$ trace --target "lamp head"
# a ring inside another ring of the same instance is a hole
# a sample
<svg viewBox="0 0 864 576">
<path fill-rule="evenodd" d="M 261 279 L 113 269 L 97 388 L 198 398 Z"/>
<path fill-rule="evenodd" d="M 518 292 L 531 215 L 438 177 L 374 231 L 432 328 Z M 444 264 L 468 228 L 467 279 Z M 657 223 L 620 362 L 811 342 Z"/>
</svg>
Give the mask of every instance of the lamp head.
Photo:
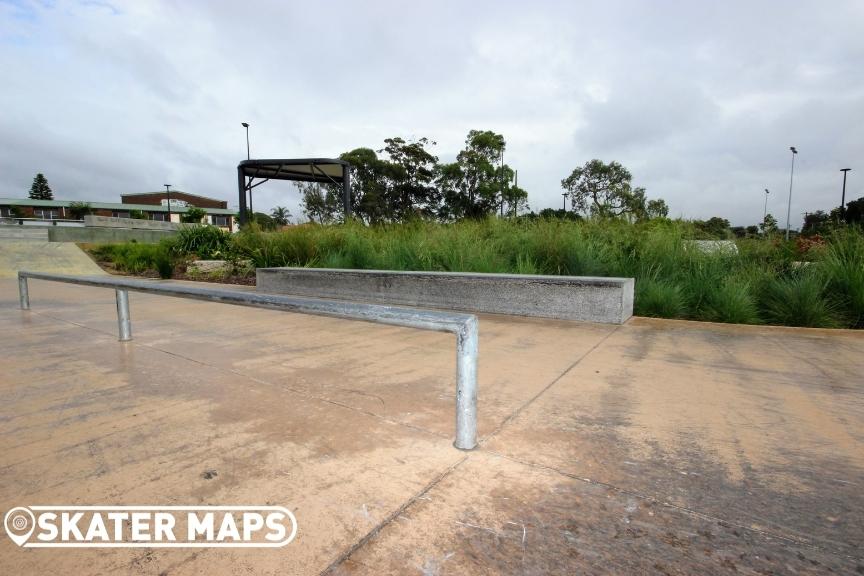
<svg viewBox="0 0 864 576">
<path fill-rule="evenodd" d="M 242 122 L 241 124 L 244 128 L 248 128 L 249 126 L 249 124 L 245 122 Z"/>
<path fill-rule="evenodd" d="M 797 154 L 798 152 L 796 148 L 797 147 L 791 146 L 790 149 L 791 150 L 793 154 Z"/>
<path fill-rule="evenodd" d="M 846 172 L 851 171 L 851 168 L 845 168 L 840 170 L 842 172 Z"/>
</svg>

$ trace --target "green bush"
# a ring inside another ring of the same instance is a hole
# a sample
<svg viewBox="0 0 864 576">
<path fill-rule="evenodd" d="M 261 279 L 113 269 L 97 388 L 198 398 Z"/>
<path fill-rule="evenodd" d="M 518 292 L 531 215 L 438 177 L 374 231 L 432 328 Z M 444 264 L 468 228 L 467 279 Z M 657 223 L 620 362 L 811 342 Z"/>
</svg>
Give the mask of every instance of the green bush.
<svg viewBox="0 0 864 576">
<path fill-rule="evenodd" d="M 686 300 L 680 287 L 668 281 L 645 278 L 636 281 L 636 288 L 634 310 L 635 314 L 640 316 L 670 318 L 683 318 L 687 312 Z"/>
<path fill-rule="evenodd" d="M 857 327 L 864 327 L 864 234 L 855 230 L 838 230 L 830 239 L 824 258 L 820 264 L 822 273 L 826 281 L 828 291 L 833 295 L 838 308 L 850 326 Z"/>
<path fill-rule="evenodd" d="M 206 211 L 204 209 L 196 207 L 188 207 L 185 212 L 180 213 L 180 219 L 181 223 L 186 223 L 199 224 L 206 215 Z"/>
<path fill-rule="evenodd" d="M 774 278 L 765 284 L 759 302 L 765 318 L 771 324 L 808 327 L 837 327 L 839 323 L 836 309 L 825 295 L 826 282 L 816 273 L 806 270 L 787 277 Z"/>
<path fill-rule="evenodd" d="M 228 257 L 231 245 L 231 234 L 215 226 L 203 225 L 201 226 L 185 226 L 180 228 L 176 237 L 172 239 L 170 248 L 176 255 L 195 255 L 201 259 L 223 259 Z"/>
<path fill-rule="evenodd" d="M 118 270 L 135 274 L 139 274 L 151 272 L 156 272 L 163 278 L 169 278 L 173 276 L 173 260 L 167 243 L 149 244 L 128 242 L 123 244 L 104 245 L 93 248 L 90 252 L 100 261 L 112 262 Z"/>
<path fill-rule="evenodd" d="M 87 202 L 77 201 L 72 201 L 68 207 L 68 212 L 71 219 L 78 220 L 82 220 L 84 216 L 94 213 L 91 204 Z"/>
</svg>

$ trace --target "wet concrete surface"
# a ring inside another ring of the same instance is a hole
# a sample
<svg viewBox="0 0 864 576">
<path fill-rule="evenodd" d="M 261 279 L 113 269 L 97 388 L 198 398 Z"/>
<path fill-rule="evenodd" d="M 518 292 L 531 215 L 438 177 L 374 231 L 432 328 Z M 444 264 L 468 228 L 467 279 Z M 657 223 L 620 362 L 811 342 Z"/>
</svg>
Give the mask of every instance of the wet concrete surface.
<svg viewBox="0 0 864 576">
<path fill-rule="evenodd" d="M 864 335 L 854 332 L 730 326 L 634 318 L 622 327 L 481 315 L 479 404 L 481 447 L 465 453 L 452 448 L 455 377 L 453 335 L 131 293 L 134 341 L 117 343 L 113 291 L 31 281 L 32 312 L 18 311 L 15 281 L 0 279 L 0 507 L 59 503 L 89 505 L 269 504 L 290 507 L 299 521 L 298 539 L 280 549 L 22 549 L 0 536 L 0 574 L 145 574 L 550 574 L 573 573 L 864 574 Z"/>
</svg>

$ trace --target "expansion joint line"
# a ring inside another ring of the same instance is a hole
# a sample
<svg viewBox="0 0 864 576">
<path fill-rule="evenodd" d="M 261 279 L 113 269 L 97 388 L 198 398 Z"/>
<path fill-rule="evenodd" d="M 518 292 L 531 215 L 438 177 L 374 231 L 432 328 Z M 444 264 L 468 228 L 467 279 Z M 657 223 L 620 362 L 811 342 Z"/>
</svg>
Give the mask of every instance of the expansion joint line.
<svg viewBox="0 0 864 576">
<path fill-rule="evenodd" d="M 598 348 L 608 339 L 620 329 L 622 325 L 618 325 L 573 362 L 560 374 L 544 387 L 536 394 L 516 409 L 508 416 L 488 435 L 483 438 L 478 442 L 478 446 L 485 445 L 502 431 L 506 426 L 523 412 L 527 408 L 575 368 L 581 361 Z"/>
<path fill-rule="evenodd" d="M 333 570 L 351 557 L 356 551 L 364 546 L 387 526 L 400 516 L 410 507 L 422 498 L 445 478 L 451 474 L 469 458 L 471 454 L 466 454 L 439 474 L 430 482 L 393 512 L 384 519 L 331 563 L 328 567 L 321 571 L 322 576 Z"/>
</svg>

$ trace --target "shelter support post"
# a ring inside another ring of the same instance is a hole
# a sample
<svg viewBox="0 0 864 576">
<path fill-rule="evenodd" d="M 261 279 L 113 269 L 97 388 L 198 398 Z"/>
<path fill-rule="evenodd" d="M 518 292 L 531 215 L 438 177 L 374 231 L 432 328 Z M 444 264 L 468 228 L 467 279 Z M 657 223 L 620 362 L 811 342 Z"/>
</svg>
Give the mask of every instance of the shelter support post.
<svg viewBox="0 0 864 576">
<path fill-rule="evenodd" d="M 343 198 L 345 217 L 346 222 L 349 219 L 352 213 L 351 200 L 351 190 L 350 171 L 347 166 L 343 171 L 342 185 L 343 187 Z"/>
<path fill-rule="evenodd" d="M 238 167 L 237 171 L 238 173 L 238 184 L 239 206 L 239 223 L 241 226 L 245 224 L 247 219 L 246 194 L 246 179 L 242 167 Z"/>
</svg>

